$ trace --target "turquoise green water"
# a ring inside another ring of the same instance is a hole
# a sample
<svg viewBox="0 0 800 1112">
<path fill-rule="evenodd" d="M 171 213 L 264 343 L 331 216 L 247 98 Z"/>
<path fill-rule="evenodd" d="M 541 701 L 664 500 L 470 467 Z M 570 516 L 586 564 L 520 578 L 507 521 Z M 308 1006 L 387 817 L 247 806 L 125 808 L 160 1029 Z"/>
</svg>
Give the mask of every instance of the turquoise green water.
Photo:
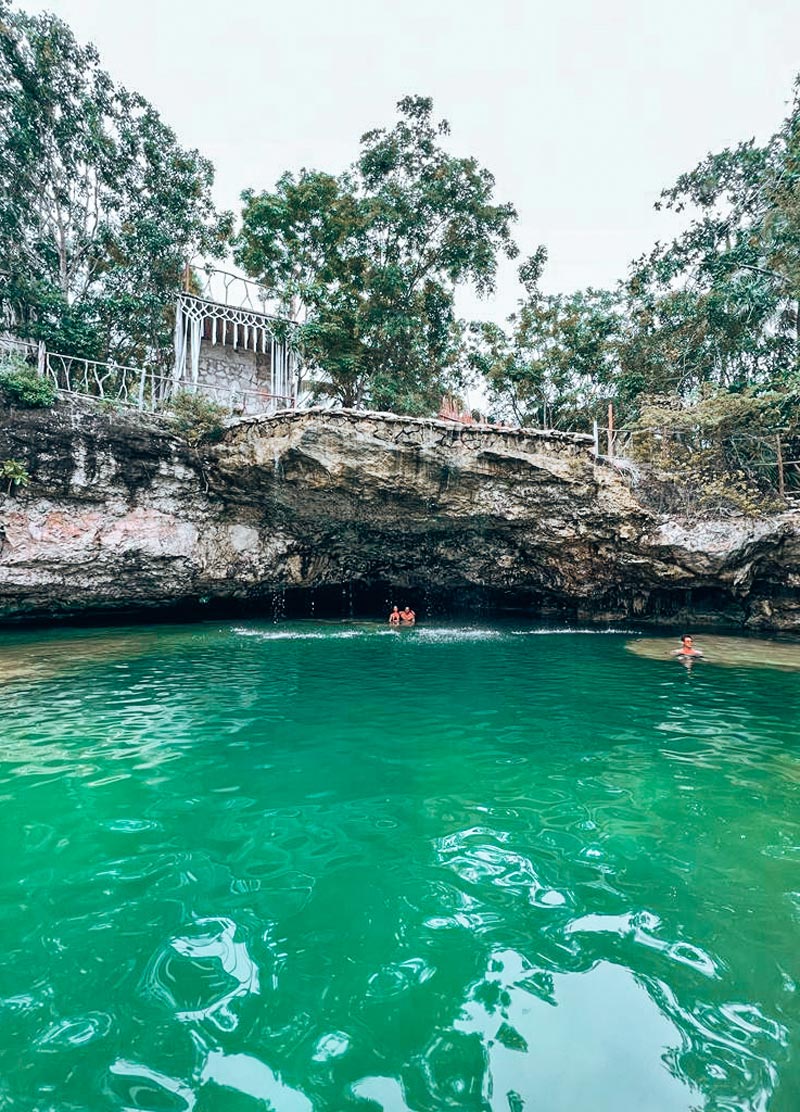
<svg viewBox="0 0 800 1112">
<path fill-rule="evenodd" d="M 506 1112 L 668 1112 L 796 1109 L 800 1102 L 800 675 L 766 668 L 682 664 L 631 654 L 621 634 L 536 633 L 527 627 L 436 627 L 394 632 L 379 627 L 252 624 L 0 636 L 0 1108 L 32 1110 L 143 1109 L 161 1112 L 502 1110 Z"/>
</svg>

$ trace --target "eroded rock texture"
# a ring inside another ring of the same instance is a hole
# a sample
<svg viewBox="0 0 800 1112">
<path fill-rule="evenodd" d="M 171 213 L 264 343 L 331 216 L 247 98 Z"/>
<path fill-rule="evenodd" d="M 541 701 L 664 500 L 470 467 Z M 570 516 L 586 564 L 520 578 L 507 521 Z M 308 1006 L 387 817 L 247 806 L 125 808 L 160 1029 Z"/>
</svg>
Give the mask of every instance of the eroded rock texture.
<svg viewBox="0 0 800 1112">
<path fill-rule="evenodd" d="M 800 629 L 800 514 L 688 524 L 656 517 L 639 502 L 624 475 L 592 458 L 590 438 L 461 427 L 385 415 L 314 411 L 234 421 L 219 444 L 191 448 L 165 421 L 65 402 L 52 411 L 0 411 L 0 458 L 24 461 L 32 482 L 0 505 L 0 614 L 5 618 L 190 604 L 200 599 L 258 598 L 286 589 L 379 585 L 443 603 L 515 605 L 534 615 L 589 619 L 688 620 L 777 629 Z"/>
</svg>

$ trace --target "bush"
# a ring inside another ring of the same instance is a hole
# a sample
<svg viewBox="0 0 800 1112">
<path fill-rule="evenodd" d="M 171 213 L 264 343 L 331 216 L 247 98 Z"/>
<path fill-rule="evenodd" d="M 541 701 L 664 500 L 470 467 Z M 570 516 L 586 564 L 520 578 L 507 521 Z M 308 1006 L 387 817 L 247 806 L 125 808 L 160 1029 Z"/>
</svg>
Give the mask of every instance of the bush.
<svg viewBox="0 0 800 1112">
<path fill-rule="evenodd" d="M 200 395 L 186 392 L 179 392 L 172 397 L 168 408 L 175 418 L 177 426 L 191 444 L 196 444 L 204 440 L 217 441 L 222 437 L 224 429 L 224 421 L 230 413 L 226 408 Z"/>
<path fill-rule="evenodd" d="M 5 459 L 0 464 L 0 482 L 6 484 L 6 493 L 10 495 L 13 488 L 27 485 L 31 479 L 28 471 L 24 464 L 19 461 L 12 459 Z"/>
<path fill-rule="evenodd" d="M 784 459 L 796 458 L 796 442 L 798 438 L 797 399 L 793 393 L 757 393 L 749 390 L 738 393 L 722 391 L 705 392 L 691 404 L 677 397 L 663 396 L 643 397 L 639 420 L 632 425 L 633 439 L 623 449 L 634 462 L 644 464 L 637 492 L 656 512 L 682 515 L 687 518 L 732 515 L 760 516 L 776 512 L 784 507 L 778 488 L 777 434 L 782 437 Z M 796 477 L 787 473 L 787 484 Z"/>
<path fill-rule="evenodd" d="M 48 408 L 56 402 L 57 390 L 50 380 L 42 377 L 17 355 L 4 356 L 0 362 L 0 394 L 8 404 L 15 404 L 24 408 Z"/>
</svg>

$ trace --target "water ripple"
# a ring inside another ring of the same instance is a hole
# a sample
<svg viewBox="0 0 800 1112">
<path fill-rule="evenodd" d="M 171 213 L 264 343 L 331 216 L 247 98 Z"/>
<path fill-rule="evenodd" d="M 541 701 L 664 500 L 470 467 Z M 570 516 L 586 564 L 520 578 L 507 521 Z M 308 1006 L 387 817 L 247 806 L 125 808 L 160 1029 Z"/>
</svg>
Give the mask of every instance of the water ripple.
<svg viewBox="0 0 800 1112">
<path fill-rule="evenodd" d="M 211 624 L 117 635 L 108 631 L 74 665 L 57 659 L 73 650 L 67 631 L 7 640 L 17 678 L 0 686 L 0 916 L 4 954 L 0 1008 L 0 1105 L 12 1108 L 130 1108 L 182 1112 L 242 1104 L 299 1112 L 371 1108 L 522 1112 L 546 1105 L 551 1112 L 710 1109 L 764 1112 L 800 1089 L 797 949 L 800 812 L 799 691 L 792 675 L 772 669 L 672 667 L 626 651 L 629 632 L 546 628 L 517 621 L 495 624 L 434 622 L 396 633 L 379 624 Z M 17 665 L 36 665 L 38 644 L 49 664 L 24 678 Z"/>
<path fill-rule="evenodd" d="M 171 939 L 167 948 L 156 957 L 145 983 L 146 990 L 166 1001 L 175 1011 L 176 1018 L 183 1021 L 197 1021 L 208 1020 L 222 1030 L 231 1031 L 237 1026 L 238 1018 L 234 1005 L 245 997 L 259 994 L 259 970 L 251 958 L 245 941 L 236 941 L 237 927 L 233 920 L 225 918 L 201 918 L 186 928 L 185 932 Z"/>
</svg>

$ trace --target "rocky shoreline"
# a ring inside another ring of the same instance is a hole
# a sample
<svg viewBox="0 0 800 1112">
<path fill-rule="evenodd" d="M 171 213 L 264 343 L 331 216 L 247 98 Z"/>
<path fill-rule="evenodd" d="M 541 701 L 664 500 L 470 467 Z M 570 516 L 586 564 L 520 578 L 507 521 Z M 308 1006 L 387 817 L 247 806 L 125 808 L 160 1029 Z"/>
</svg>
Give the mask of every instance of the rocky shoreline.
<svg viewBox="0 0 800 1112">
<path fill-rule="evenodd" d="M 474 427 L 383 414 L 312 410 L 230 421 L 219 442 L 191 446 L 167 420 L 72 398 L 49 410 L 0 409 L 0 458 L 23 462 L 31 481 L 0 502 L 0 622 L 138 612 L 262 600 L 277 592 L 335 598 L 341 590 L 382 602 L 387 589 L 448 600 L 468 607 L 481 598 L 491 606 L 505 602 L 533 617 L 596 622 L 633 620 L 644 625 L 677 621 L 769 631 L 800 631 L 800 512 L 689 523 L 656 515 L 638 499 L 629 476 L 593 456 L 591 438 L 570 434 Z"/>
</svg>

